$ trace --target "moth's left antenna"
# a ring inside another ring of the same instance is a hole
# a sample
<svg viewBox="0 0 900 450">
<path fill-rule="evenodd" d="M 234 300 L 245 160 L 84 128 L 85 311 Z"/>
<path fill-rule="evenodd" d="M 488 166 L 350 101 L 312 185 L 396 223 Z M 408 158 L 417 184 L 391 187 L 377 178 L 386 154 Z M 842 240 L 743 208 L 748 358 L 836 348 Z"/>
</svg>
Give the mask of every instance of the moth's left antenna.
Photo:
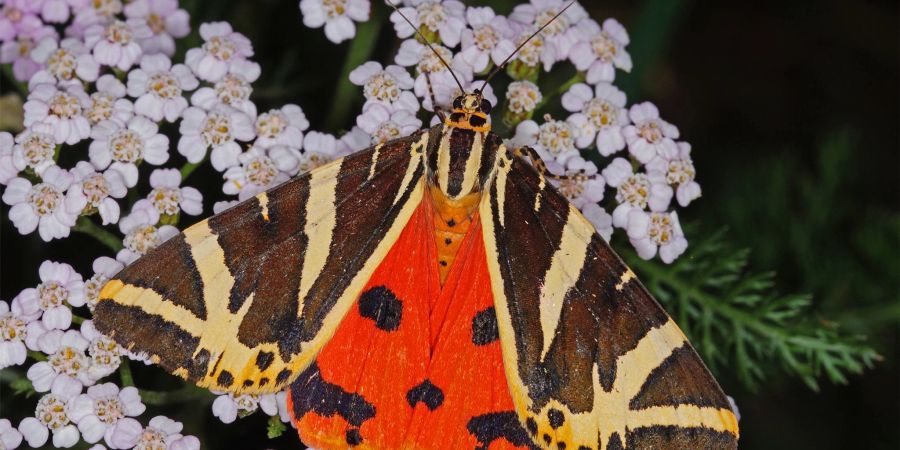
<svg viewBox="0 0 900 450">
<path fill-rule="evenodd" d="M 465 93 L 465 89 L 455 74 L 452 68 L 436 50 L 420 31 L 400 10 L 391 0 L 385 0 L 385 3 L 392 7 L 414 30 L 415 32 L 447 69 L 459 87 L 461 92 Z"/>
</svg>

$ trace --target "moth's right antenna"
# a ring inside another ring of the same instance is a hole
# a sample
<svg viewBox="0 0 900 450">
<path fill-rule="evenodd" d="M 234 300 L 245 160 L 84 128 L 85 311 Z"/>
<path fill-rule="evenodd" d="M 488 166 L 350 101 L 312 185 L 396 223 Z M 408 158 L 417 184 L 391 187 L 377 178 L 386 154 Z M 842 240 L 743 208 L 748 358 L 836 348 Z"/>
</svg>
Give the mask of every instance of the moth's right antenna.
<svg viewBox="0 0 900 450">
<path fill-rule="evenodd" d="M 573 0 L 567 5 L 519 45 L 503 62 L 495 67 L 489 74 L 485 80 L 480 90 L 483 91 L 491 78 L 497 74 L 529 41 L 535 37 L 565 12 L 570 7 L 578 0 Z"/>
<path fill-rule="evenodd" d="M 456 76 L 452 68 L 436 50 L 420 31 L 399 9 L 391 0 L 385 0 L 385 2 L 395 10 L 415 31 L 415 32 L 447 69 L 459 87 L 461 92 L 465 93 L 465 89 L 462 84 Z"/>
</svg>

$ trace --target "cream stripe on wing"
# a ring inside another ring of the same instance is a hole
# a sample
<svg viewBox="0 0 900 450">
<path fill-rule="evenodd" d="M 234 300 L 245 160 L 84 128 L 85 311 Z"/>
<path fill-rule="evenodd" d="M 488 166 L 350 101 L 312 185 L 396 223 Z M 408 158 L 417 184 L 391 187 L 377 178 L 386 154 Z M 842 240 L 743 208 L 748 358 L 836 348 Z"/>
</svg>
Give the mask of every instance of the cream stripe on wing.
<svg viewBox="0 0 900 450">
<path fill-rule="evenodd" d="M 375 146 L 372 156 L 369 174 L 366 181 L 370 180 L 375 176 L 377 164 L 380 151 L 384 144 L 382 143 Z"/>
<path fill-rule="evenodd" d="M 469 154 L 467 158 L 460 190 L 457 197 L 461 197 L 473 191 L 475 186 L 478 181 L 478 176 L 482 158 L 484 133 L 475 132 Z"/>
<path fill-rule="evenodd" d="M 307 247 L 304 255 L 298 294 L 298 317 L 302 314 L 304 299 L 312 286 L 317 276 L 325 266 L 329 252 L 336 220 L 336 213 L 335 202 L 338 177 L 342 164 L 330 164 L 310 172 L 309 189 L 309 196 L 305 208 L 307 219 L 304 228 L 304 233 L 307 238 Z"/>
<path fill-rule="evenodd" d="M 428 142 L 429 137 L 429 133 L 422 133 L 421 138 L 417 141 L 411 144 L 409 152 L 410 152 L 410 161 L 395 197 L 393 204 L 396 205 L 401 199 L 411 182 L 418 168 L 421 163 L 421 159 Z"/>
<path fill-rule="evenodd" d="M 550 349 L 560 317 L 566 295 L 575 285 L 584 266 L 588 248 L 590 242 L 583 239 L 576 233 L 577 211 L 574 207 L 570 206 L 569 215 L 563 230 L 559 245 L 552 258 L 550 267 L 544 275 L 539 304 L 540 319 L 543 336 L 543 347 L 541 355 L 542 360 Z"/>
<path fill-rule="evenodd" d="M 442 192 L 448 192 L 450 164 L 450 139 L 453 129 L 452 127 L 445 127 L 441 133 L 441 138 L 439 143 L 437 165 L 437 175 L 438 185 Z"/>
</svg>

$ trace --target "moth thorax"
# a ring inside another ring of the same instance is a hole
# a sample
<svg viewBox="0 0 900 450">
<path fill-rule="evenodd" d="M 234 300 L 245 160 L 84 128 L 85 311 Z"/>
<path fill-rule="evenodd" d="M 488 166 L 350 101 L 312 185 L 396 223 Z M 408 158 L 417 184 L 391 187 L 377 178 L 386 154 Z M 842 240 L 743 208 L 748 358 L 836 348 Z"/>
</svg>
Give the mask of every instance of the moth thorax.
<svg viewBox="0 0 900 450">
<path fill-rule="evenodd" d="M 446 197 L 452 200 L 457 200 L 481 190 L 481 176 L 484 154 L 484 148 L 485 134 L 469 129 L 448 126 L 443 129 L 436 157 L 433 162 L 432 172 L 432 180 Z"/>
<path fill-rule="evenodd" d="M 490 125 L 488 118 L 492 107 L 489 101 L 483 98 L 481 94 L 476 91 L 476 93 L 461 95 L 454 100 L 451 113 L 446 118 L 444 122 L 445 126 L 472 130 L 479 132 L 486 133 L 490 131 Z"/>
</svg>

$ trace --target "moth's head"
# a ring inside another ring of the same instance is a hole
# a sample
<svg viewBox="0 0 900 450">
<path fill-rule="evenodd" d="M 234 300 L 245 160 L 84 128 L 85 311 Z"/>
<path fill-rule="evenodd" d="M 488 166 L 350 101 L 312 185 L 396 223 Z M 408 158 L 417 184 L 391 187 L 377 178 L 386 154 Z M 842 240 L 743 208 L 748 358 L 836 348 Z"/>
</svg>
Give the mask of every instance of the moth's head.
<svg viewBox="0 0 900 450">
<path fill-rule="evenodd" d="M 472 93 L 465 93 L 457 97 L 452 104 L 452 111 L 445 121 L 446 125 L 483 132 L 487 132 L 491 129 L 487 120 L 492 108 L 491 102 L 484 98 L 480 90 L 476 90 Z"/>
</svg>

